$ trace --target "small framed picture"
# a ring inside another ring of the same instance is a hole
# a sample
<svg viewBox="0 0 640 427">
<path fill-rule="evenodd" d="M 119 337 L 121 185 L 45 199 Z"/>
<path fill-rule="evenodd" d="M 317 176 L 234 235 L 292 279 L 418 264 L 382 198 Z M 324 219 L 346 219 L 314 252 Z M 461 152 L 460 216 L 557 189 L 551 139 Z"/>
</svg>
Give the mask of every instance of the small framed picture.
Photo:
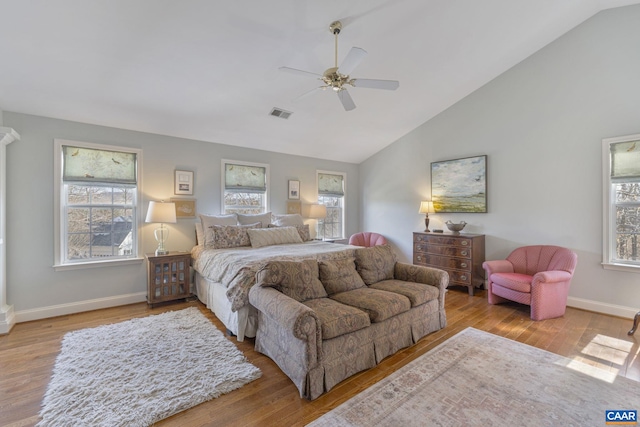
<svg viewBox="0 0 640 427">
<path fill-rule="evenodd" d="M 301 199 L 300 198 L 300 181 L 296 180 L 289 180 L 288 183 L 288 199 L 297 200 Z"/>
<path fill-rule="evenodd" d="M 170 201 L 175 203 L 176 211 L 176 216 L 178 219 L 185 218 L 195 218 L 196 210 L 196 199 L 171 198 Z"/>
<path fill-rule="evenodd" d="M 175 170 L 175 188 L 174 193 L 177 195 L 193 195 L 193 179 L 194 175 L 193 171 L 185 171 Z"/>
<path fill-rule="evenodd" d="M 301 214 L 302 212 L 302 206 L 300 201 L 287 201 L 286 206 L 287 204 L 287 214 Z"/>
</svg>

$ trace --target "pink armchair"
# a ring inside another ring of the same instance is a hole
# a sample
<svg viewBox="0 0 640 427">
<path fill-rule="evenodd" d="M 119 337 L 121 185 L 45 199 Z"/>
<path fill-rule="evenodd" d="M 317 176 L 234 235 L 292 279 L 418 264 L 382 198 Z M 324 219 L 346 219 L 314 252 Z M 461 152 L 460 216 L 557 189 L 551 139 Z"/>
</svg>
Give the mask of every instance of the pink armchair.
<svg viewBox="0 0 640 427">
<path fill-rule="evenodd" d="M 540 320 L 564 316 L 571 279 L 577 264 L 577 255 L 569 249 L 556 246 L 537 245 L 521 247 L 513 251 L 505 260 L 487 261 L 482 264 L 487 273 L 488 285 L 488 304 L 497 304 L 509 300 L 531 306 L 531 319 Z"/>
<path fill-rule="evenodd" d="M 349 244 L 351 245 L 368 247 L 387 244 L 386 238 L 380 234 L 372 232 L 361 232 L 352 235 L 349 240 Z"/>
</svg>

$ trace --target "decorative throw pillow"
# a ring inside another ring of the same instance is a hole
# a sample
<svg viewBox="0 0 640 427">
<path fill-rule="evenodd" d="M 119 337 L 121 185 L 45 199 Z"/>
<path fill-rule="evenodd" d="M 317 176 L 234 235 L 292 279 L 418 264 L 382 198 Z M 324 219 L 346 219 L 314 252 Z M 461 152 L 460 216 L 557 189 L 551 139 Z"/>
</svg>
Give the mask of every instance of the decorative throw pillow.
<svg viewBox="0 0 640 427">
<path fill-rule="evenodd" d="M 213 225 L 228 226 L 233 226 L 237 225 L 237 215 L 235 214 L 213 216 L 207 215 L 200 215 L 201 222 L 204 233 L 202 244 L 207 247 L 212 247 L 214 240 Z"/>
<path fill-rule="evenodd" d="M 300 261 L 270 261 L 256 273 L 256 281 L 258 285 L 274 287 L 286 295 L 298 301 L 303 302 L 311 299 L 324 298 L 327 294 L 319 278 L 318 262 L 314 259 Z"/>
<path fill-rule="evenodd" d="M 396 260 L 395 255 L 389 245 L 380 245 L 366 248 L 360 248 L 355 250 L 355 259 L 357 270 L 364 281 L 367 285 L 371 285 L 380 281 L 394 279 L 394 271 Z"/>
<path fill-rule="evenodd" d="M 291 243 L 302 243 L 299 233 L 295 227 L 275 227 L 277 228 L 253 229 L 247 229 L 249 236 L 252 248 L 258 248 L 266 246 Z"/>
<path fill-rule="evenodd" d="M 212 226 L 214 231 L 214 240 L 213 247 L 216 249 L 250 246 L 250 239 L 247 230 L 251 228 L 260 228 L 262 223 L 258 222 L 257 223 L 238 226 L 220 226 L 216 225 Z"/>
<path fill-rule="evenodd" d="M 306 225 L 298 225 L 294 226 L 298 231 L 303 242 L 310 241 L 311 239 L 310 229 L 308 224 L 304 224 Z M 280 226 L 273 224 L 273 223 L 268 225 L 269 228 L 275 228 Z"/>
<path fill-rule="evenodd" d="M 278 214 L 280 215 L 272 214 L 272 224 L 276 226 L 300 226 L 304 225 L 302 216 L 299 214 Z"/>
<path fill-rule="evenodd" d="M 353 257 L 348 258 L 333 260 L 324 260 L 318 262 L 319 266 L 320 280 L 328 294 L 330 295 L 355 289 L 367 287 L 356 270 Z"/>
<path fill-rule="evenodd" d="M 238 213 L 237 216 L 238 220 L 238 224 L 243 225 L 253 224 L 260 221 L 262 228 L 266 228 L 271 222 L 271 217 L 272 215 L 270 211 L 266 213 L 258 214 L 242 214 Z"/>
</svg>

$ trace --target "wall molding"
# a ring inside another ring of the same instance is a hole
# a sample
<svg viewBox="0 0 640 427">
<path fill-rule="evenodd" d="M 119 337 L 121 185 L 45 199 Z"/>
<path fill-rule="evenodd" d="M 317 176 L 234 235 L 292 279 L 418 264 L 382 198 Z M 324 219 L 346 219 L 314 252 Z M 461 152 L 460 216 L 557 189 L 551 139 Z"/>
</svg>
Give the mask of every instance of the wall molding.
<svg viewBox="0 0 640 427">
<path fill-rule="evenodd" d="M 111 297 L 88 300 L 65 304 L 56 305 L 27 310 L 16 311 L 15 316 L 17 323 L 30 321 L 71 314 L 119 306 L 142 302 L 146 301 L 146 297 L 147 291 L 135 293 L 115 296 Z"/>
<path fill-rule="evenodd" d="M 571 307 L 605 314 L 626 318 L 633 319 L 638 310 L 637 306 L 636 308 L 604 303 L 596 301 L 577 298 L 569 296 L 566 304 Z"/>
</svg>

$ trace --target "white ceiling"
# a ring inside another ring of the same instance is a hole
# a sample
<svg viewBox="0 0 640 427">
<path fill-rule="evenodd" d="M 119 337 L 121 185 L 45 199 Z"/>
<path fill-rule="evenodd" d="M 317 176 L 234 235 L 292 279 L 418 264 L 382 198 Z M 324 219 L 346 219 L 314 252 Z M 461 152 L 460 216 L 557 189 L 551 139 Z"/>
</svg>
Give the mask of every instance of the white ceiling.
<svg viewBox="0 0 640 427">
<path fill-rule="evenodd" d="M 172 1 L 168 0 L 0 0 L 0 109 L 133 130 L 300 155 L 358 163 L 388 145 L 601 10 L 636 3 L 640 0 L 303 0 Z M 351 77 L 400 80 L 398 91 L 349 88 L 357 109 L 345 112 L 335 94 L 328 90 L 294 102 L 295 98 L 321 84 L 312 78 L 279 72 L 280 65 L 321 73 L 334 64 L 334 39 L 327 26 L 337 18 L 344 24 L 339 40 L 339 63 L 353 45 L 369 52 Z M 268 115 L 273 106 L 294 112 L 287 121 Z"/>
</svg>

